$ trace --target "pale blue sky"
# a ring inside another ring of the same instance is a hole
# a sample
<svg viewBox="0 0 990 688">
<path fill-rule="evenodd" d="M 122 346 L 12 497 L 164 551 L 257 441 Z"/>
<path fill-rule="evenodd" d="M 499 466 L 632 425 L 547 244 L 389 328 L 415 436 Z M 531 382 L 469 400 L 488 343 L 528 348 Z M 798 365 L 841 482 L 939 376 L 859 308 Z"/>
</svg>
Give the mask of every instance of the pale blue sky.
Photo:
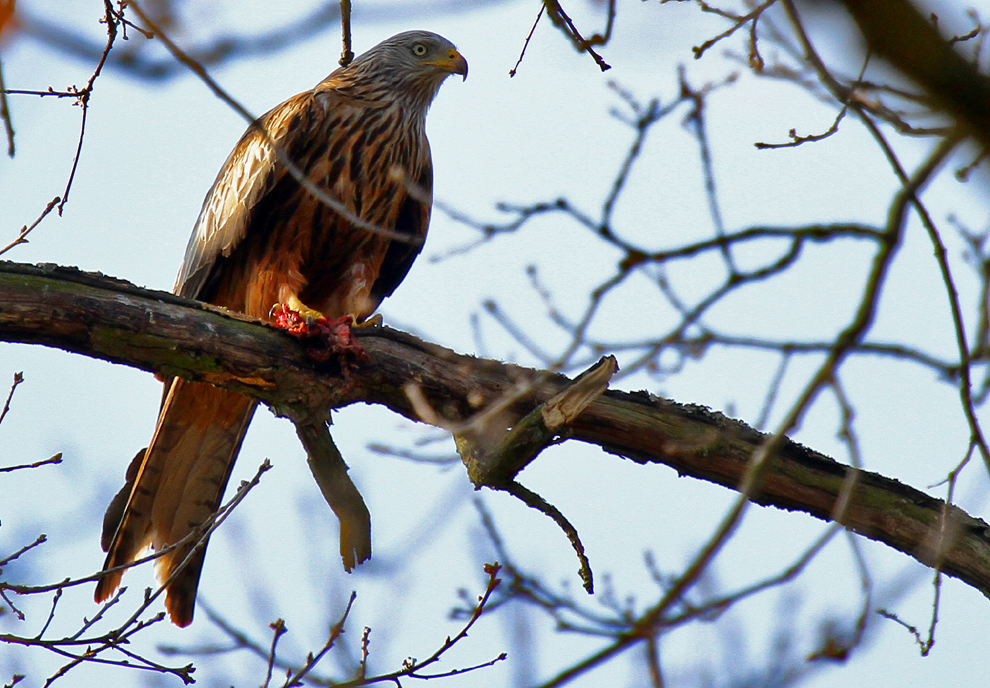
<svg viewBox="0 0 990 688">
<path fill-rule="evenodd" d="M 471 486 L 458 466 L 446 470 L 384 458 L 367 450 L 368 443 L 409 444 L 424 432 L 383 409 L 360 407 L 337 413 L 333 433 L 372 512 L 375 554 L 372 564 L 347 577 L 336 560 L 336 524 L 313 483 L 291 426 L 261 409 L 245 442 L 231 485 L 251 476 L 266 456 L 276 467 L 211 542 L 200 597 L 266 642 L 266 623 L 281 615 L 290 629 L 281 649 L 295 660 L 322 645 L 326 628 L 353 588 L 359 592 L 346 639 L 353 650 L 364 625 L 372 626 L 373 669 L 394 670 L 406 656 L 426 657 L 460 626 L 445 617 L 460 587 L 482 592 L 481 562 L 494 558 L 473 514 Z M 721 77 L 731 69 L 718 47 L 697 63 L 689 50 L 725 26 L 686 3 L 622 2 L 614 39 L 602 52 L 614 69 L 603 74 L 543 21 L 515 79 L 507 77 L 534 18 L 535 4 L 517 1 L 421 20 L 364 21 L 363 8 L 389 5 L 355 0 L 355 52 L 409 27 L 431 29 L 454 41 L 471 65 L 468 81 L 448 80 L 428 117 L 439 199 L 478 218 L 497 219 L 496 202 L 523 204 L 566 196 L 589 214 L 596 215 L 633 132 L 608 114 L 622 103 L 606 84 L 613 79 L 641 99 L 676 97 L 676 66 L 684 63 L 692 85 Z M 170 289 L 202 198 L 246 124 L 190 74 L 161 84 L 139 83 L 109 69 L 96 85 L 80 168 L 63 217 L 51 216 L 6 259 L 80 266 L 160 289 Z M 38 460 L 61 450 L 65 465 L 0 477 L 0 554 L 48 532 L 43 553 L 10 572 L 19 581 L 43 566 L 43 580 L 88 575 L 101 567 L 98 514 L 118 486 L 130 456 L 151 437 L 161 386 L 148 374 L 39 347 L 0 345 L 0 391 L 16 370 L 26 378 L 0 431 L 0 465 Z M 795 89 L 741 73 L 740 82 L 711 96 L 708 113 L 719 193 L 726 227 L 838 221 L 883 222 L 895 179 L 862 128 L 848 120 L 836 137 L 812 146 L 760 153 L 751 144 L 827 129 L 835 113 Z M 556 215 L 460 257 L 429 260 L 474 239 L 473 232 L 436 212 L 427 248 L 404 284 L 382 309 L 386 320 L 458 350 L 532 364 L 529 354 L 483 315 L 484 351 L 479 351 L 468 320 L 492 297 L 550 351 L 566 344 L 529 286 L 524 269 L 534 263 L 567 315 L 580 314 L 585 292 L 610 274 L 617 259 L 588 232 Z M 567 514 L 580 531 L 601 584 L 608 572 L 619 595 L 634 594 L 640 606 L 656 595 L 641 560 L 649 548 L 667 573 L 686 565 L 735 494 L 658 467 L 642 468 L 586 446 L 569 443 L 545 453 L 521 478 Z M 924 490 L 944 477 L 965 452 L 967 436 L 956 392 L 910 364 L 863 358 L 846 364 L 841 379 L 856 402 L 865 467 Z M 699 665 L 718 672 L 766 662 L 774 620 L 795 612 L 801 651 L 814 652 L 818 619 L 832 613 L 848 620 L 859 607 L 859 583 L 846 542 L 840 536 L 796 584 L 743 603 L 717 624 L 695 624 L 664 637 L 660 650 L 670 686 L 703 685 Z M 824 672 L 804 685 L 985 686 L 990 643 L 990 602 L 968 586 L 946 579 L 937 646 L 922 660 L 906 631 L 885 621 L 847 664 Z M 727 332 L 781 337 L 827 338 L 848 321 L 872 252 L 850 243 L 810 248 L 795 272 L 728 300 L 710 318 Z M 685 108 L 655 127 L 616 215 L 616 228 L 648 246 L 670 247 L 711 235 L 695 141 L 682 126 Z M 20 96 L 10 99 L 18 151 L 16 159 L 0 158 L 0 245 L 65 187 L 81 111 L 65 101 Z M 928 242 L 913 221 L 886 290 L 872 338 L 905 341 L 947 358 L 954 353 L 944 294 Z M 438 686 L 504 686 L 527 678 L 516 657 L 534 653 L 533 679 L 546 678 L 602 646 L 594 637 L 553 635 L 545 618 L 524 615 L 540 633 L 528 645 L 512 640 L 511 614 L 483 619 L 442 668 L 469 665 L 509 651 L 509 662 Z M 753 423 L 778 361 L 769 355 L 716 349 L 672 378 L 626 378 L 618 384 L 724 410 Z M 339 33 L 332 29 L 281 53 L 212 70 L 222 87 L 256 114 L 313 85 L 336 66 Z M 754 507 L 715 569 L 726 590 L 769 576 L 789 564 L 826 526 L 804 515 Z M 518 563 L 553 585 L 564 579 L 581 596 L 573 553 L 555 526 L 503 494 L 483 493 Z M 927 627 L 931 595 L 930 574 L 899 552 L 862 540 L 879 600 L 913 624 Z M 1 53 L 7 87 L 35 89 L 85 83 L 92 66 L 54 55 L 32 40 L 13 38 Z M 946 234 L 965 300 L 974 292 L 945 217 L 951 211 L 976 230 L 987 225 L 985 176 L 963 186 L 946 174 L 925 197 Z M 642 276 L 611 300 L 593 332 L 644 336 L 670 327 L 672 314 Z M 824 394 L 795 437 L 843 462 L 834 401 Z M 218 6 L 216 19 L 250 31 L 293 15 L 287 6 L 250 2 Z M 220 668 L 199 670 L 200 685 L 259 685 L 265 669 L 260 661 L 236 654 Z M 685 296 L 702 293 L 718 280 L 718 263 L 705 259 L 673 265 L 668 274 Z M 161 626 L 143 642 L 185 645 L 218 641 L 201 608 L 190 630 Z M 985 514 L 986 475 L 974 464 L 961 482 L 960 502 L 978 517 Z M 97 611 L 89 587 L 68 593 L 61 605 L 66 630 Z M 819 361 L 796 359 L 783 385 L 776 420 Z M 575 686 L 638 685 L 623 659 Z M 101 3 L 74 1 L 63 10 L 99 38 Z M 0 678 L 30 668 L 34 685 L 58 664 L 39 654 L 33 665 L 0 658 Z M 0 618 L 5 633 L 36 629 L 50 602 L 28 602 L 29 624 Z M 593 3 L 575 1 L 566 5 L 581 27 L 600 27 Z M 61 686 L 94 685 L 101 672 L 84 666 L 60 681 Z M 927 150 L 925 142 L 899 142 L 905 165 L 917 164 Z M 150 569 L 127 574 L 132 602 L 151 580 Z M 43 4 L 23 1 L 19 8 L 44 13 Z M 721 645 L 721 632 L 745 646 Z M 765 247 L 743 259 L 766 260 Z"/>
</svg>

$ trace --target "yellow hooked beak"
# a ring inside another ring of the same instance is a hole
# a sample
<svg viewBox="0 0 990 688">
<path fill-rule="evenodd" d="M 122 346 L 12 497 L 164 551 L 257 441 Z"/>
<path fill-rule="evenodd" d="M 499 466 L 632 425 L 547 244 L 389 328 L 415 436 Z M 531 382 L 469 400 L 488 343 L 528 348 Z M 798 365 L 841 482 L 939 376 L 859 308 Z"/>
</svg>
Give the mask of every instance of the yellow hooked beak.
<svg viewBox="0 0 990 688">
<path fill-rule="evenodd" d="M 468 73 L 468 64 L 465 58 L 455 49 L 451 48 L 448 53 L 446 59 L 429 62 L 426 63 L 445 69 L 453 74 L 458 74 L 463 76 L 465 81 Z"/>
</svg>

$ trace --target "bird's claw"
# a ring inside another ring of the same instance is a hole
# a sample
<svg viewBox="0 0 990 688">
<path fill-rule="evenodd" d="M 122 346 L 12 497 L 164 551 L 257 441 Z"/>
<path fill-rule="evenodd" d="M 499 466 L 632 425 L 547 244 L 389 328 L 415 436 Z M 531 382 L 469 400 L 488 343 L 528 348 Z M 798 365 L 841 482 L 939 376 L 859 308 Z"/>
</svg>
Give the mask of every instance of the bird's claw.
<svg viewBox="0 0 990 688">
<path fill-rule="evenodd" d="M 380 312 L 375 314 L 359 323 L 354 321 L 353 325 L 354 327 L 365 328 L 380 328 L 384 327 L 384 319 Z"/>
<path fill-rule="evenodd" d="M 278 303 L 273 306 L 269 314 L 273 321 L 274 326 L 298 337 L 309 335 L 313 330 L 327 323 L 326 317 L 316 318 L 306 317 L 298 311 L 293 309 L 287 304 Z"/>
</svg>

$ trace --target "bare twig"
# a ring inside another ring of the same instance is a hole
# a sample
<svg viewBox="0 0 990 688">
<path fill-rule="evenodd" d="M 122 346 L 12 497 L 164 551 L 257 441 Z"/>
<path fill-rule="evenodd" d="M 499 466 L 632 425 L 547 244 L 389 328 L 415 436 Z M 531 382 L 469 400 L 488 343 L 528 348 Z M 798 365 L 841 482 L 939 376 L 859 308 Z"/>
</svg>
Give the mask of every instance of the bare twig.
<svg viewBox="0 0 990 688">
<path fill-rule="evenodd" d="M 23 469 L 36 468 L 45 465 L 56 465 L 62 463 L 62 453 L 59 453 L 49 458 L 28 464 L 24 464 L 5 467 L 0 467 L 0 473 L 9 472 Z"/>
<path fill-rule="evenodd" d="M 47 536 L 41 533 L 34 542 L 21 548 L 12 554 L 0 560 L 0 568 L 15 560 L 25 553 L 47 541 Z"/>
<path fill-rule="evenodd" d="M 116 39 L 120 14 L 114 10 L 110 0 L 104 0 L 104 22 L 107 28 L 107 42 L 97 65 L 84 88 L 76 92 L 77 103 L 81 106 L 82 112 L 79 137 L 68 180 L 58 205 L 58 211 L 60 216 L 69 198 L 70 192 L 82 151 L 89 108 L 89 102 L 92 95 L 95 82 L 101 73 Z"/>
<path fill-rule="evenodd" d="M 913 636 L 921 651 L 922 656 L 927 656 L 931 648 L 931 644 L 934 640 L 931 636 L 926 640 L 922 638 L 918 628 L 904 621 L 896 614 L 880 607 L 876 612 L 881 616 L 895 622 L 903 627 Z M 934 629 L 934 622 L 932 627 Z"/>
<path fill-rule="evenodd" d="M 0 412 L 0 423 L 2 423 L 9 410 L 12 398 L 17 388 L 24 381 L 23 372 L 15 372 L 13 378 L 13 382 L 2 409 Z"/>
<path fill-rule="evenodd" d="M 422 670 L 439 661 L 443 655 L 467 636 L 470 629 L 481 616 L 491 596 L 501 582 L 498 576 L 501 566 L 497 563 L 485 565 L 484 569 L 489 578 L 485 592 L 479 597 L 473 612 L 467 622 L 455 637 L 448 637 L 441 646 L 427 659 L 420 661 L 411 658 L 406 660 L 401 670 L 394 672 L 338 684 L 339 688 L 348 688 L 355 686 L 388 681 L 400 685 L 398 679 L 405 676 L 421 679 L 429 679 L 462 674 L 489 666 L 506 659 L 506 654 L 502 653 L 492 660 L 473 666 L 435 674 L 423 674 Z"/>
<path fill-rule="evenodd" d="M 519 56 L 513 68 L 509 72 L 510 78 L 515 76 L 520 65 L 524 57 L 526 50 L 539 22 L 543 15 L 546 8 L 545 4 L 541 4 L 540 9 L 534 22 L 525 40 Z"/>
<path fill-rule="evenodd" d="M 269 649 L 267 668 L 265 680 L 263 684 L 263 688 L 268 688 L 270 683 L 275 662 L 277 644 L 282 635 L 286 633 L 287 629 L 282 619 L 278 619 L 269 625 L 273 632 L 270 650 Z"/>
<path fill-rule="evenodd" d="M 794 128 L 789 130 L 788 135 L 792 140 L 784 143 L 770 143 L 758 142 L 754 143 L 755 148 L 763 150 L 772 149 L 794 147 L 807 143 L 820 141 L 830 137 L 835 134 L 838 130 L 840 123 L 847 113 L 847 107 L 843 106 L 830 127 L 824 132 L 820 134 L 812 134 L 799 136 Z"/>
<path fill-rule="evenodd" d="M 764 11 L 778 0 L 766 0 L 745 15 L 737 16 L 722 12 L 717 12 L 727 18 L 731 19 L 733 23 L 730 28 L 724 31 L 720 34 L 706 41 L 699 46 L 692 48 L 695 59 L 700 59 L 706 51 L 722 40 L 730 36 L 743 26 L 752 21 L 755 27 L 756 21 Z M 714 11 L 711 7 L 702 2 L 701 4 L 703 11 Z M 755 46 L 755 39 L 752 44 Z"/>
<path fill-rule="evenodd" d="M 551 518 L 564 532 L 572 546 L 579 560 L 579 574 L 586 592 L 593 595 L 594 591 L 593 573 L 577 530 L 559 510 L 536 493 L 516 482 L 512 482 L 505 486 L 505 490 L 522 501 L 528 506 L 537 510 Z"/>
<path fill-rule="evenodd" d="M 716 189 L 715 174 L 705 120 L 705 98 L 711 87 L 707 86 L 697 90 L 691 88 L 686 79 L 685 71 L 682 65 L 679 71 L 679 78 L 682 97 L 691 102 L 693 106 L 685 121 L 691 125 L 699 146 L 700 157 L 704 173 L 705 193 L 716 237 L 721 238 L 727 234 Z M 728 243 L 719 247 L 730 279 L 734 279 L 738 272 Z M 767 0 L 772 2 L 777 0 Z"/>
<path fill-rule="evenodd" d="M 197 554 L 194 546 L 170 578 L 164 581 L 154 592 L 147 590 L 142 602 L 129 618 L 116 628 L 100 635 L 84 636 L 84 632 L 100 620 L 106 610 L 117 603 L 124 589 L 103 606 L 93 620 L 84 622 L 81 630 L 70 636 L 59 638 L 44 638 L 43 633 L 36 637 L 30 638 L 0 633 L 0 642 L 24 646 L 40 647 L 67 659 L 67 663 L 49 678 L 47 686 L 81 663 L 94 663 L 176 675 L 186 684 L 193 682 L 194 669 L 191 664 L 183 667 L 167 667 L 127 648 L 127 644 L 134 635 L 164 619 L 164 611 L 148 619 L 140 618 L 162 593 L 175 576 Z M 255 486 L 263 473 L 270 469 L 270 462 L 264 461 L 253 479 L 242 484 L 234 497 L 192 534 L 202 544 Z M 23 594 L 52 590 L 57 590 L 50 619 L 62 590 L 66 587 L 99 578 L 103 572 L 86 578 L 65 582 L 52 586 L 20 586 L 0 583 L 0 591 L 9 590 Z M 110 651 L 124 655 L 124 659 L 113 659 L 102 656 Z M 134 565 L 155 558 L 148 557 L 130 565 Z M 183 540 L 169 549 L 187 544 Z M 164 547 L 157 555 L 167 552 Z"/>
<path fill-rule="evenodd" d="M 307 676 L 316 665 L 334 645 L 344 631 L 344 625 L 349 615 L 356 598 L 356 593 L 352 592 L 344 611 L 338 621 L 331 629 L 328 639 L 321 650 L 315 654 L 310 653 L 304 666 L 292 675 L 287 676 L 282 688 L 291 688 L 303 685 L 302 679 Z"/>
<path fill-rule="evenodd" d="M 26 237 L 61 201 L 61 197 L 56 196 L 53 200 L 49 202 L 39 217 L 29 226 L 25 225 L 20 231 L 17 237 L 10 243 L 0 250 L 0 255 L 2 255 L 18 245 L 29 242 Z"/>
<path fill-rule="evenodd" d="M 557 0 L 544 0 L 543 4 L 547 10 L 547 14 L 560 29 L 572 42 L 577 50 L 587 52 L 594 60 L 602 72 L 609 70 L 611 66 L 605 62 L 601 56 L 592 48 L 593 41 L 584 39 L 571 19 Z M 611 16 L 614 16 L 614 4 L 611 4 Z"/>
</svg>

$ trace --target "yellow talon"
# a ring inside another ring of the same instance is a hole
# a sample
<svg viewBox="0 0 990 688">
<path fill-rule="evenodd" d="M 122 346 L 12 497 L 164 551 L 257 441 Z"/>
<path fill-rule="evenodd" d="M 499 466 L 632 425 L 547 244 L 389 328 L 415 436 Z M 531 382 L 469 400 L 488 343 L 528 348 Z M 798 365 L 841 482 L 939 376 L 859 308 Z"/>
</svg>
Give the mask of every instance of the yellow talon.
<svg viewBox="0 0 990 688">
<path fill-rule="evenodd" d="M 296 295 L 292 294 L 288 298 L 286 302 L 290 309 L 297 312 L 305 319 L 313 321 L 324 318 L 323 314 L 307 306 L 300 301 Z"/>
<path fill-rule="evenodd" d="M 375 314 L 359 323 L 353 315 L 350 315 L 353 327 L 383 327 L 383 316 L 379 313 L 375 313 Z"/>
</svg>

